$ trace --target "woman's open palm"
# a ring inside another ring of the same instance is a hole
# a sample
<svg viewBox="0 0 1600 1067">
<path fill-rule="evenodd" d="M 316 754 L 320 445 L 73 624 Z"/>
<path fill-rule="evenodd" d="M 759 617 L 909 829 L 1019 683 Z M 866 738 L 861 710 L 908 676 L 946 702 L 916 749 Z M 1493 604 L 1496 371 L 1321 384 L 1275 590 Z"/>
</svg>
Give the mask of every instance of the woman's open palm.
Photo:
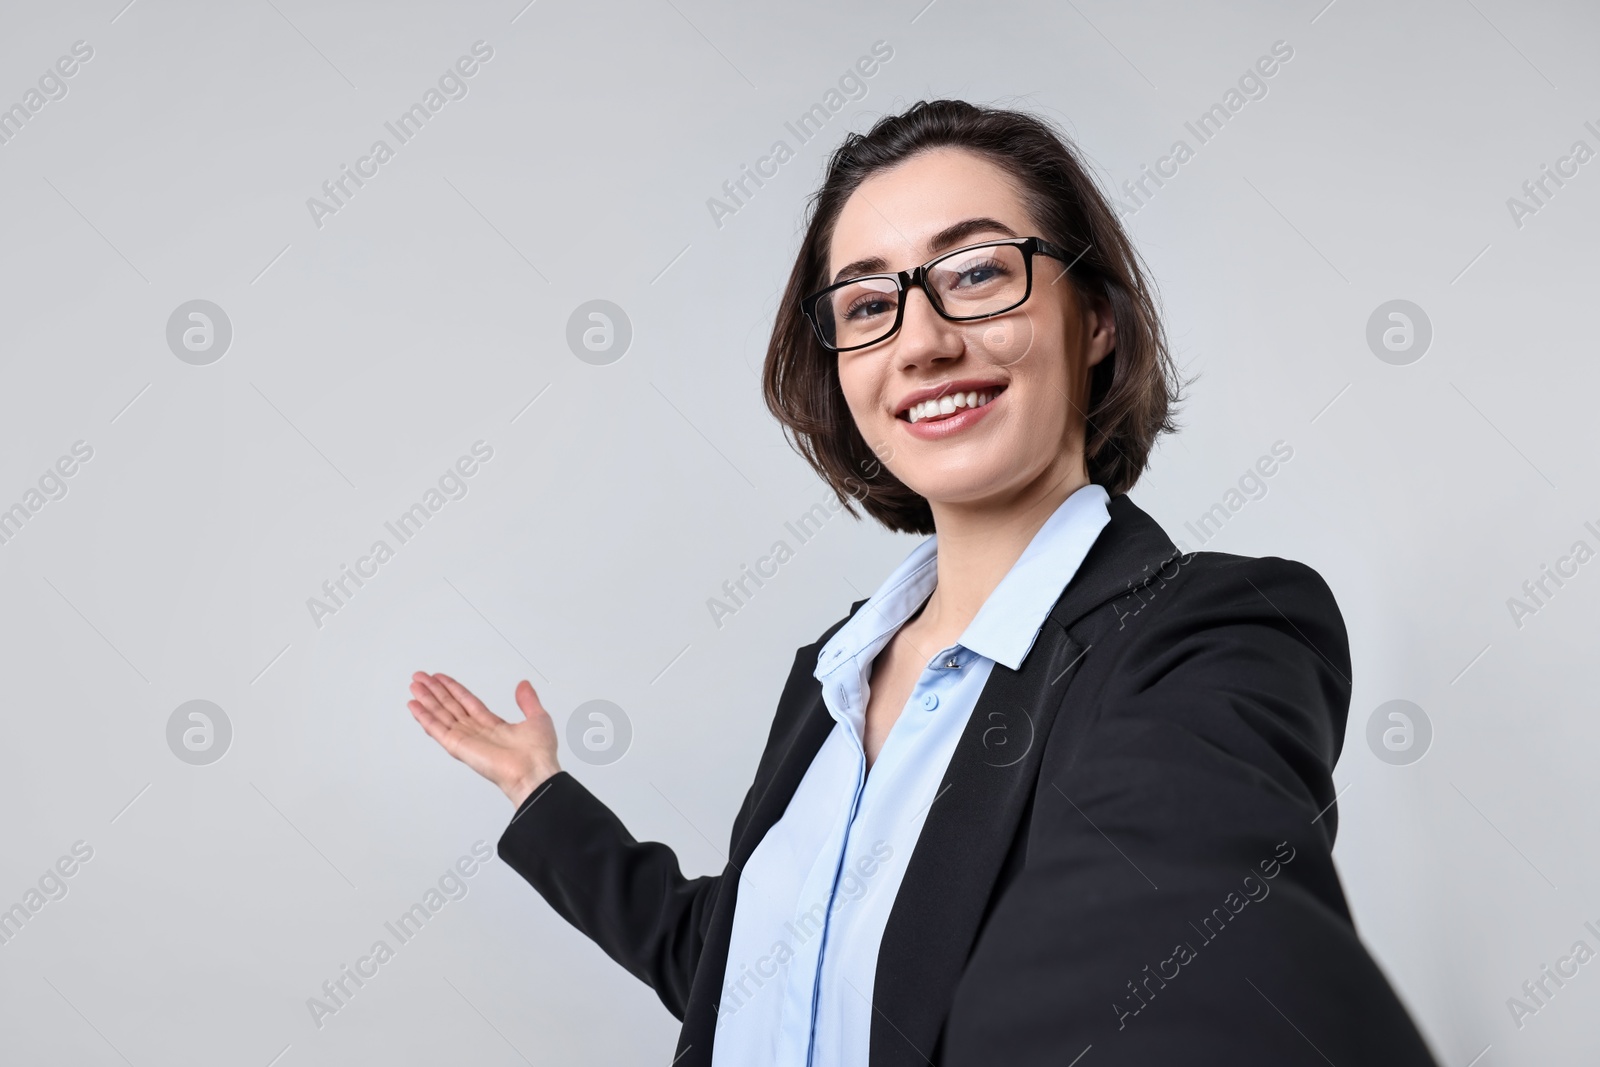
<svg viewBox="0 0 1600 1067">
<path fill-rule="evenodd" d="M 447 752 L 495 784 L 518 806 L 540 784 L 560 769 L 557 758 L 558 744 L 553 722 L 541 704 L 530 682 L 522 680 L 515 691 L 516 702 L 523 714 L 523 721 L 509 722 L 492 713 L 476 696 L 448 675 L 415 672 L 410 688 L 414 698 L 407 705 L 416 720 Z"/>
</svg>

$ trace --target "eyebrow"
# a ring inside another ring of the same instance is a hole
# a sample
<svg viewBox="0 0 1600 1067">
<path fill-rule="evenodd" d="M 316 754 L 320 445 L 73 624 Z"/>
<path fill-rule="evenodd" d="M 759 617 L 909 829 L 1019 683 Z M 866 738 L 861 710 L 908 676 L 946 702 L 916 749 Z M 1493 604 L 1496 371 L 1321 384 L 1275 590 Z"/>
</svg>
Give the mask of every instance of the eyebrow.
<svg viewBox="0 0 1600 1067">
<path fill-rule="evenodd" d="M 997 232 L 1013 237 L 1020 236 L 1008 226 L 998 220 L 988 217 L 974 217 L 953 224 L 934 234 L 929 243 L 930 250 L 936 253 L 958 245 L 968 237 L 978 233 Z M 855 260 L 842 267 L 834 276 L 833 282 L 864 275 L 887 272 L 887 261 L 876 255 Z"/>
</svg>

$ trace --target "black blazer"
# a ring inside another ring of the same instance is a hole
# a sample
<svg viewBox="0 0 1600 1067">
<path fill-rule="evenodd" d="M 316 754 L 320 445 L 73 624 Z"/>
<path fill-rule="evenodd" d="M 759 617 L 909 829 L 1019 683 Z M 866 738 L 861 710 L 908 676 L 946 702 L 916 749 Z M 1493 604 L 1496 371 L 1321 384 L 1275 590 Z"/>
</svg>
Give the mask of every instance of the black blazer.
<svg viewBox="0 0 1600 1067">
<path fill-rule="evenodd" d="M 1356 935 L 1331 856 L 1337 818 L 1331 772 L 1341 749 L 1351 689 L 1347 632 L 1332 593 L 1314 569 L 1290 560 L 1179 551 L 1156 523 L 1124 494 L 1109 500 L 1110 521 L 1051 611 L 1019 671 L 996 664 L 959 742 L 906 869 L 879 948 L 869 1053 L 872 1067 L 1249 1063 L 1431 1065 L 1435 1062 L 1401 1004 Z M 610 810 L 565 771 L 554 776 L 521 805 L 497 845 L 500 857 L 534 886 L 559 913 L 658 994 L 682 1024 L 676 1067 L 709 1066 L 738 887 L 737 873 L 781 814 L 833 724 L 812 674 L 818 651 L 845 620 L 797 651 L 754 781 L 734 822 L 724 873 L 687 880 L 665 844 L 635 841 Z"/>
</svg>

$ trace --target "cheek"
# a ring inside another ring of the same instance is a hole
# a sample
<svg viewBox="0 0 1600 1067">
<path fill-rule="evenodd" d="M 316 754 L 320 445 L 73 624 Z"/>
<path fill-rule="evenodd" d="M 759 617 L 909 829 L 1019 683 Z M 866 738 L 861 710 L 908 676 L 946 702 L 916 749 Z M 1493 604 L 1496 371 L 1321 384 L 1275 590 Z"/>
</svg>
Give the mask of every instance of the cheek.
<svg viewBox="0 0 1600 1067">
<path fill-rule="evenodd" d="M 1074 412 L 1067 395 L 1069 391 L 1060 356 L 1047 360 L 1042 352 L 1038 352 L 1029 366 L 1030 374 L 1016 376 L 1022 392 L 1019 398 L 1022 402 L 1015 409 L 1022 432 L 1031 440 L 1044 440 L 1065 429 Z"/>
<path fill-rule="evenodd" d="M 1036 337 L 1041 336 L 1033 315 L 1025 312 L 1018 315 L 1007 315 L 991 323 L 978 327 L 975 346 L 986 363 L 999 367 L 1014 367 L 1022 363 L 1034 350 Z"/>
<path fill-rule="evenodd" d="M 840 362 L 839 369 L 840 387 L 849 413 L 859 427 L 864 416 L 874 409 L 875 380 L 868 367 L 861 361 Z"/>
</svg>

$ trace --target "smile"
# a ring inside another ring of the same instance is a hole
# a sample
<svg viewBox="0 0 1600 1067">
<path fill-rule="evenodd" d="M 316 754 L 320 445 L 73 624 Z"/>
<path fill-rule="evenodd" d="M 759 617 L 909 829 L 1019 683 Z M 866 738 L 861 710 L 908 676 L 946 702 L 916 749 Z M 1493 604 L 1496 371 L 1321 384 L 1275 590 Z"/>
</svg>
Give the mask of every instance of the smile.
<svg viewBox="0 0 1600 1067">
<path fill-rule="evenodd" d="M 904 398 L 897 418 L 906 425 L 906 433 L 925 442 L 937 442 L 965 432 L 986 418 L 1006 391 L 1007 382 L 969 380 L 918 390 Z"/>
<path fill-rule="evenodd" d="M 936 421 L 952 417 L 963 410 L 981 408 L 992 402 L 1004 390 L 991 388 L 977 391 L 959 392 L 927 400 L 913 405 L 900 417 L 913 424 L 928 421 Z"/>
</svg>

